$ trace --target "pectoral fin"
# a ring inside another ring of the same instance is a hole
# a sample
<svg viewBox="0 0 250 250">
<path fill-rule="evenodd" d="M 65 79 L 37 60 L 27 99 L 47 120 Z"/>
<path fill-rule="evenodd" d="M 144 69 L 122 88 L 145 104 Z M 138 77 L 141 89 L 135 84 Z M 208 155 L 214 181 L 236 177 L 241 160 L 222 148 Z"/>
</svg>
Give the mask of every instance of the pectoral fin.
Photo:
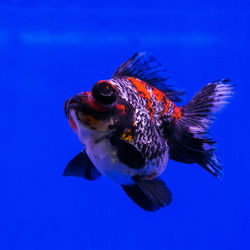
<svg viewBox="0 0 250 250">
<path fill-rule="evenodd" d="M 135 169 L 139 169 L 143 168 L 146 164 L 143 154 L 133 145 L 127 141 L 126 141 L 122 139 L 117 136 L 112 136 L 110 139 L 111 144 L 117 148 L 117 156 L 122 163 L 130 167 Z"/>
<path fill-rule="evenodd" d="M 98 178 L 101 174 L 99 172 L 95 167 L 89 158 L 85 150 L 81 152 L 70 161 L 66 167 L 64 171 L 63 176 L 67 176 L 82 177 L 89 180 L 94 180 Z"/>
</svg>

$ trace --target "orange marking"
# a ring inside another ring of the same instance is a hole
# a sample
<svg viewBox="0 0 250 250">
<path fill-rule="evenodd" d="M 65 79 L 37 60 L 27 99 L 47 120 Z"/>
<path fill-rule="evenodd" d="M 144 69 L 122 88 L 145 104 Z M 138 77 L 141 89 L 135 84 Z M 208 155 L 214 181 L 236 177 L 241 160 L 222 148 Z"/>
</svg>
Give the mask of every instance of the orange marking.
<svg viewBox="0 0 250 250">
<path fill-rule="evenodd" d="M 175 121 L 179 120 L 182 116 L 182 112 L 180 107 L 175 106 L 174 111 L 173 118 L 175 118 Z"/>
<path fill-rule="evenodd" d="M 88 102 L 91 108 L 98 112 L 105 112 L 109 109 L 106 107 L 105 107 L 102 105 L 96 102 L 92 96 L 93 95 L 89 92 L 87 93 L 88 97 Z"/>
<path fill-rule="evenodd" d="M 152 103 L 150 94 L 147 89 L 146 87 L 147 83 L 138 79 L 131 77 L 128 78 L 128 79 L 136 88 L 138 93 L 142 98 L 146 100 L 147 104 L 147 110 L 149 110 L 152 121 L 154 121 L 153 117 L 154 111 L 153 106 L 152 108 Z"/>
<path fill-rule="evenodd" d="M 153 89 L 153 93 L 155 97 L 158 102 L 162 102 L 167 98 L 165 94 L 166 93 L 164 93 L 156 88 L 151 88 Z"/>
<path fill-rule="evenodd" d="M 120 104 L 117 104 L 116 107 L 120 112 L 121 110 L 121 112 L 124 116 L 126 114 L 126 110 L 124 105 Z"/>
<path fill-rule="evenodd" d="M 169 109 L 169 103 L 167 102 L 164 106 L 164 108 L 161 114 L 163 116 Z"/>
<path fill-rule="evenodd" d="M 81 116 L 81 120 L 86 124 L 91 126 L 95 126 L 99 125 L 101 121 L 90 115 L 88 115 L 82 114 Z"/>
<path fill-rule="evenodd" d="M 131 129 L 128 129 L 124 131 L 121 136 L 122 139 L 128 141 L 128 142 L 132 142 L 133 140 L 133 138 L 131 134 Z"/>
<path fill-rule="evenodd" d="M 164 115 L 169 109 L 170 101 L 167 97 L 165 93 L 161 91 L 156 88 L 153 88 L 153 92 L 155 97 L 158 102 L 162 103 L 164 108 L 163 109 L 161 113 L 161 115 Z"/>
<path fill-rule="evenodd" d="M 96 111 L 100 112 L 104 112 L 107 111 L 107 108 L 106 108 L 102 106 L 96 102 L 92 100 L 89 100 L 89 103 L 90 107 Z"/>
</svg>

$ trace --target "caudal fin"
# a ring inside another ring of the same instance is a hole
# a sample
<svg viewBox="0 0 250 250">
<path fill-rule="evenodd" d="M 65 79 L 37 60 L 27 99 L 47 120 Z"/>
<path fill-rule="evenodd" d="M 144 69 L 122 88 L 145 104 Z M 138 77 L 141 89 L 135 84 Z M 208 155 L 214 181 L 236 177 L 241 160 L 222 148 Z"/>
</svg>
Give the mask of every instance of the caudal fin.
<svg viewBox="0 0 250 250">
<path fill-rule="evenodd" d="M 215 149 L 213 145 L 215 142 L 208 136 L 207 131 L 215 119 L 216 113 L 221 110 L 228 101 L 229 98 L 232 97 L 234 91 L 234 87 L 227 78 L 209 83 L 196 94 L 189 103 L 181 108 L 182 117 L 176 121 L 172 132 L 168 138 L 168 143 L 170 147 L 170 158 L 177 161 L 188 163 L 197 163 L 200 165 L 212 174 L 217 177 L 222 174 L 222 167 L 217 157 L 214 152 Z"/>
</svg>

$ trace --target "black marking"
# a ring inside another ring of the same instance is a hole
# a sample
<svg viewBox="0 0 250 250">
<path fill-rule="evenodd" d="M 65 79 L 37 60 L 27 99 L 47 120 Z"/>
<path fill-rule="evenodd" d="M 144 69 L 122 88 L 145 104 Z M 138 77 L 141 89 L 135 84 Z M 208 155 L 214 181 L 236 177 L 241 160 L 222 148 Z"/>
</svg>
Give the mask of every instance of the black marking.
<svg viewBox="0 0 250 250">
<path fill-rule="evenodd" d="M 115 135 L 113 135 L 110 139 L 111 144 L 117 149 L 117 156 L 120 161 L 124 164 L 132 168 L 136 169 L 140 169 L 146 166 L 146 162 L 142 154 L 135 146 L 124 140 Z"/>
<path fill-rule="evenodd" d="M 101 175 L 90 160 L 85 150 L 82 152 L 81 152 L 69 162 L 64 171 L 63 176 L 67 176 L 82 177 L 89 180 L 94 180 L 98 178 Z"/>
<path fill-rule="evenodd" d="M 114 125 L 110 125 L 109 124 L 108 129 L 112 130 L 114 127 Z"/>
<path fill-rule="evenodd" d="M 80 118 L 78 112 L 75 112 L 77 118 L 80 122 Z"/>
</svg>

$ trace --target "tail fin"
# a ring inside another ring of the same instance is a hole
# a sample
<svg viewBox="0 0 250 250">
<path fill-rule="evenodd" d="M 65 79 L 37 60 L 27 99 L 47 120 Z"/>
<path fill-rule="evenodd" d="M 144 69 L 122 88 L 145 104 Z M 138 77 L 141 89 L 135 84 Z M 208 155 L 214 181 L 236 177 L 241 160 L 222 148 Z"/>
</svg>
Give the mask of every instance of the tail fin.
<svg viewBox="0 0 250 250">
<path fill-rule="evenodd" d="M 216 142 L 207 136 L 207 130 L 215 119 L 215 114 L 224 107 L 227 101 L 233 94 L 234 88 L 229 79 L 223 79 L 208 84 L 197 93 L 188 104 L 181 108 L 182 113 L 182 117 L 176 121 L 171 133 L 168 137 L 168 142 L 170 149 L 170 158 L 177 161 L 188 163 L 197 163 L 216 177 L 220 176 L 222 173 L 222 167 L 217 157 L 214 152 L 215 148 L 212 145 Z"/>
</svg>

